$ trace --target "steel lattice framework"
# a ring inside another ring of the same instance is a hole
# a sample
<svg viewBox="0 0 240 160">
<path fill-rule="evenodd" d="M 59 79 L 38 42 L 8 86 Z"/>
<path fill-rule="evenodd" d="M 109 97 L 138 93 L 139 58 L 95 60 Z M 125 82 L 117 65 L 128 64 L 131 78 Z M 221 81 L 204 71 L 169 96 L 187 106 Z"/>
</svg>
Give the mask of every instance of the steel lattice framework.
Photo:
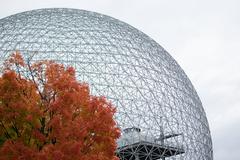
<svg viewBox="0 0 240 160">
<path fill-rule="evenodd" d="M 122 131 L 122 135 L 118 142 L 118 149 L 115 153 L 122 159 L 154 159 L 183 160 L 212 160 L 212 143 L 207 119 L 200 100 L 195 90 L 190 81 L 176 61 L 158 44 L 153 40 L 143 33 L 129 25 L 113 18 L 93 12 L 71 9 L 40 9 L 26 12 L 7 17 L 0 20 L 0 62 L 2 63 L 13 51 L 18 50 L 27 57 L 35 52 L 34 60 L 50 59 L 76 68 L 78 79 L 89 83 L 92 94 L 106 96 L 117 108 L 116 120 Z"/>
</svg>

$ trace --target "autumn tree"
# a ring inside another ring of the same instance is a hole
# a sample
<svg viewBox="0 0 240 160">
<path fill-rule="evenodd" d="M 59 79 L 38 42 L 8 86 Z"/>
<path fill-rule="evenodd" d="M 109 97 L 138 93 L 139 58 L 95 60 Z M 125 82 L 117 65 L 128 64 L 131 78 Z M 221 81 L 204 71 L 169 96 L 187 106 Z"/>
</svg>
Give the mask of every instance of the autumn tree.
<svg viewBox="0 0 240 160">
<path fill-rule="evenodd" d="M 24 61 L 20 53 L 16 52 L 5 62 L 0 79 L 0 160 L 78 160 L 88 160 L 92 159 L 99 160 L 110 160 L 117 159 L 114 154 L 116 147 L 116 140 L 119 136 L 119 131 L 113 118 L 116 109 L 103 97 L 91 96 L 89 92 L 89 86 L 85 83 L 81 83 L 76 80 L 74 67 L 65 67 L 52 61 L 39 61 L 33 63 L 30 58 Z"/>
</svg>

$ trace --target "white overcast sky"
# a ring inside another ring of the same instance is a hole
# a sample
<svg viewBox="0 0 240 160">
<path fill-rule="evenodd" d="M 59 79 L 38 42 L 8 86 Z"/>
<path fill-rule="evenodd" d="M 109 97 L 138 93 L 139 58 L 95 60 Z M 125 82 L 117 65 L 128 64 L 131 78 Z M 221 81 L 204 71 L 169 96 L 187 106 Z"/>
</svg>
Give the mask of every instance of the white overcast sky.
<svg viewBox="0 0 240 160">
<path fill-rule="evenodd" d="M 240 160 L 240 52 L 240 0 L 0 0 L 0 18 L 2 18 L 23 11 L 42 8 L 51 8 L 55 7 L 83 9 L 97 12 L 108 15 L 123 21 L 139 29 L 154 39 L 168 51 L 178 62 L 189 77 L 196 89 L 201 99 L 208 118 L 212 135 L 214 148 L 214 160 Z"/>
</svg>

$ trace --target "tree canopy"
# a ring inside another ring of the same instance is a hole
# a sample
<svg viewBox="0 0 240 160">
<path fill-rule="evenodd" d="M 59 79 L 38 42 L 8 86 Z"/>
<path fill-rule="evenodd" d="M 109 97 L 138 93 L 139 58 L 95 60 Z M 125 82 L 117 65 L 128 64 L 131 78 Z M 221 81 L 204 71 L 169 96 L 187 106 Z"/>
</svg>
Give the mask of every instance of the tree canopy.
<svg viewBox="0 0 240 160">
<path fill-rule="evenodd" d="M 111 103 L 104 98 L 90 95 L 89 87 L 87 83 L 81 83 L 76 80 L 75 71 L 73 67 L 66 67 L 53 61 L 41 61 L 33 62 L 30 58 L 25 61 L 19 52 L 14 52 L 9 59 L 5 61 L 0 78 L 0 160 L 15 160 L 19 159 L 24 160 L 75 160 L 79 159 L 84 160 L 109 160 L 118 159 L 115 155 L 116 146 L 116 140 L 120 135 L 119 130 L 113 118 L 113 116 L 116 110 Z"/>
</svg>

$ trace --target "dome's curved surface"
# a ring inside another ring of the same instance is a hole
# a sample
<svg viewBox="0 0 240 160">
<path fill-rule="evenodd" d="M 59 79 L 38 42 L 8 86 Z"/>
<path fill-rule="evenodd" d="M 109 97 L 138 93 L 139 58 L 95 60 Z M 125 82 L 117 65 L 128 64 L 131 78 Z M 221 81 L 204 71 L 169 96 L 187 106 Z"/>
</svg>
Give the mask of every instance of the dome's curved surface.
<svg viewBox="0 0 240 160">
<path fill-rule="evenodd" d="M 117 108 L 116 119 L 122 130 L 128 128 L 119 141 L 119 147 L 140 141 L 143 141 L 160 145 L 175 149 L 179 148 L 182 152 L 172 152 L 167 159 L 196 160 L 212 160 L 212 143 L 207 119 L 200 100 L 190 81 L 176 61 L 158 44 L 143 33 L 127 24 L 110 17 L 96 13 L 81 10 L 69 9 L 42 9 L 22 13 L 7 17 L 0 20 L 0 58 L 1 64 L 14 50 L 18 50 L 26 57 L 36 51 L 35 60 L 44 59 L 51 59 L 65 64 L 75 66 L 79 80 L 84 81 L 90 84 L 91 92 L 96 95 L 103 95 L 110 99 Z M 155 152 L 153 147 L 150 152 Z M 162 153 L 162 158 L 167 154 Z"/>
</svg>

